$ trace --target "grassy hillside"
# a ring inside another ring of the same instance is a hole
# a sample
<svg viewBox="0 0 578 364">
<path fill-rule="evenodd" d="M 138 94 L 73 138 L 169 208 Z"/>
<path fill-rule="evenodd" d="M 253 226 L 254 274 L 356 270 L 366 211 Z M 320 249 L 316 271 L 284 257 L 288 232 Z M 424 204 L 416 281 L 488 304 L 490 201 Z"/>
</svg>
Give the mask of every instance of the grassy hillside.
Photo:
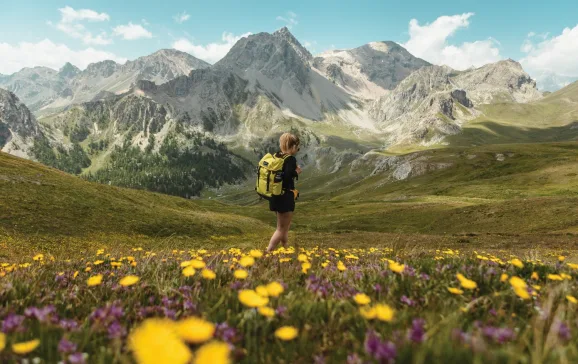
<svg viewBox="0 0 578 364">
<path fill-rule="evenodd" d="M 216 236 L 237 236 L 249 234 L 260 228 L 270 232 L 270 227 L 254 219 L 231 213 L 234 209 L 223 209 L 220 203 L 208 200 L 191 200 L 154 193 L 111 186 L 88 182 L 55 169 L 9 155 L 5 153 L 0 154 L 0 233 L 11 236 L 27 236 L 38 242 L 44 239 L 94 237 L 98 235 L 132 237 L 136 240 L 153 239 L 159 240 L 180 237 L 186 239 L 210 239 Z"/>
</svg>

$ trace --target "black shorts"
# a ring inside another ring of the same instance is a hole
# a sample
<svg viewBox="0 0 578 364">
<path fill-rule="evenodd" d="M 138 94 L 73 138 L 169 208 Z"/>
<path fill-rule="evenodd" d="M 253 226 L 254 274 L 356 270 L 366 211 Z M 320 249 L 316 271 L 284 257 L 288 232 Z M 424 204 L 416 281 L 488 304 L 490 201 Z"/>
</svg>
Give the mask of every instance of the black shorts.
<svg viewBox="0 0 578 364">
<path fill-rule="evenodd" d="M 293 212 L 295 208 L 295 204 L 294 195 L 292 191 L 286 191 L 286 193 L 282 195 L 278 196 L 273 196 L 269 201 L 269 205 L 270 211 L 274 211 L 282 213 L 287 212 Z"/>
</svg>

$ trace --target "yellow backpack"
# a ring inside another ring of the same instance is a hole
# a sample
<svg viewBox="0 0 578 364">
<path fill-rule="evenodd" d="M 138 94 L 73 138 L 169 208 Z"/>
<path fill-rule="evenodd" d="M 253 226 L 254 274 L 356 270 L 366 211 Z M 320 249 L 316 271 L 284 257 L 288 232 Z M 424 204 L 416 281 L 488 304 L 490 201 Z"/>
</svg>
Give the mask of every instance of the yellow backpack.
<svg viewBox="0 0 578 364">
<path fill-rule="evenodd" d="M 285 155 L 282 157 L 276 157 L 272 153 L 267 153 L 260 161 L 257 170 L 257 178 L 255 190 L 262 198 L 269 199 L 273 196 L 282 195 L 284 192 L 282 188 L 283 176 L 283 165 L 286 158 L 290 156 L 289 154 Z"/>
</svg>

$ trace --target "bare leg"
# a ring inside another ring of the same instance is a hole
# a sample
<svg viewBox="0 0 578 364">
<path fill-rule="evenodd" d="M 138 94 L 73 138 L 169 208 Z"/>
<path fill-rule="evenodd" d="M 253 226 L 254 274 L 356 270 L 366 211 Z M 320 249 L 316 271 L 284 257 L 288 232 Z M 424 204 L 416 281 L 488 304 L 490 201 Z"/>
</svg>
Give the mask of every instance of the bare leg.
<svg viewBox="0 0 578 364">
<path fill-rule="evenodd" d="M 288 232 L 291 222 L 293 212 L 287 212 L 285 213 L 277 213 L 277 228 L 270 240 L 269 245 L 267 249 L 268 252 L 275 250 L 279 242 L 282 242 L 285 247 L 288 241 Z"/>
</svg>

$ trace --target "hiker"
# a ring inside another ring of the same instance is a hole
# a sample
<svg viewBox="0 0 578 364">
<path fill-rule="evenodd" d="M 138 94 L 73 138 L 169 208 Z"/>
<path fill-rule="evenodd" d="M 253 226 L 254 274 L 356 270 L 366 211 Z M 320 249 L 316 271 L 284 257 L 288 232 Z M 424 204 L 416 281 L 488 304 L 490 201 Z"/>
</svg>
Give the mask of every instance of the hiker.
<svg viewBox="0 0 578 364">
<path fill-rule="evenodd" d="M 295 188 L 294 180 L 301 172 L 301 168 L 297 165 L 297 161 L 294 156 L 299 150 L 299 138 L 293 134 L 289 133 L 283 133 L 279 139 L 280 151 L 273 155 L 269 154 L 263 157 L 259 165 L 258 172 L 258 176 L 256 189 L 258 194 L 269 200 L 269 208 L 276 213 L 277 221 L 277 228 L 270 240 L 267 250 L 269 252 L 274 251 L 279 243 L 286 247 L 288 240 L 288 234 L 295 207 L 295 200 L 299 197 L 299 192 Z"/>
</svg>

